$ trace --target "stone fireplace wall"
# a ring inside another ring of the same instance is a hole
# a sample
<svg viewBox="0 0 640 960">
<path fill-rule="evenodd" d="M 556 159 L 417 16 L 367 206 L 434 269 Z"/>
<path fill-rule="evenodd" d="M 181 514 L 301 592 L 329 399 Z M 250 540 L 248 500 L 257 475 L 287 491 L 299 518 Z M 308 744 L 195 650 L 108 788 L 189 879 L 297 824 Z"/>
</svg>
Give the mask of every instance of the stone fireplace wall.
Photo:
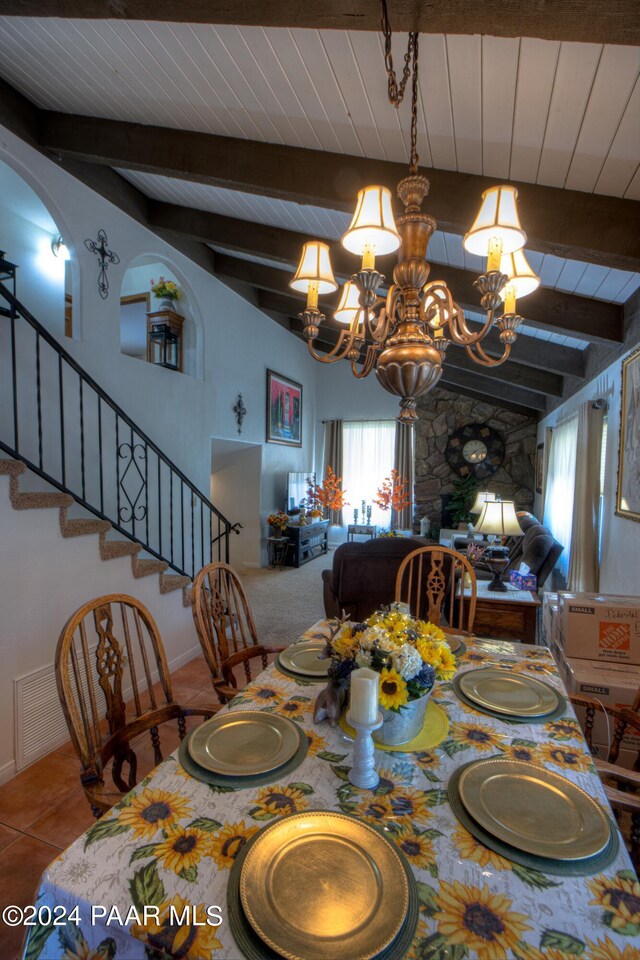
<svg viewBox="0 0 640 960">
<path fill-rule="evenodd" d="M 418 400 L 418 418 L 415 428 L 415 449 L 414 528 L 418 528 L 420 518 L 425 515 L 430 518 L 432 526 L 442 527 L 443 496 L 454 493 L 453 482 L 458 475 L 450 467 L 445 458 L 445 451 L 450 435 L 457 429 L 469 423 L 485 423 L 500 433 L 505 443 L 505 457 L 503 465 L 481 485 L 507 499 L 515 500 L 516 509 L 533 510 L 534 497 L 537 418 L 515 413 L 496 405 L 467 398 L 445 389 L 437 387 Z"/>
</svg>

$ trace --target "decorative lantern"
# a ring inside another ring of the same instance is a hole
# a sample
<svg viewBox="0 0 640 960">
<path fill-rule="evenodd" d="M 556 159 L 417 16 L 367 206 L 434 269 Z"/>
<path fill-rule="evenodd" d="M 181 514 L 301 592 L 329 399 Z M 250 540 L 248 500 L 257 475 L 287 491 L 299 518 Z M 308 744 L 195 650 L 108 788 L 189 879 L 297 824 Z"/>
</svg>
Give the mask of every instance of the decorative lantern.
<svg viewBox="0 0 640 960">
<path fill-rule="evenodd" d="M 148 362 L 170 369 L 182 372 L 182 330 L 184 318 L 170 309 L 167 309 L 147 314 L 148 321 L 147 330 L 147 358 Z"/>
</svg>

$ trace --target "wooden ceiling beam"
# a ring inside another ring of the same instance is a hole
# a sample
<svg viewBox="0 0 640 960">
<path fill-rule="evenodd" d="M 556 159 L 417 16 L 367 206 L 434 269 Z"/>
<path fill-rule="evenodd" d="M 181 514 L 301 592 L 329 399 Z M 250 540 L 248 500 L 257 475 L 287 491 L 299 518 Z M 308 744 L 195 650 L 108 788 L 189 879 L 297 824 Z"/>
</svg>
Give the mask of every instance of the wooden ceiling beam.
<svg viewBox="0 0 640 960">
<path fill-rule="evenodd" d="M 547 329 L 606 344 L 623 342 L 623 311 L 621 306 L 560 293 L 541 288 L 527 300 L 522 308 L 528 323 Z M 238 280 L 255 276 L 256 282 L 246 280 L 253 285 L 289 295 L 294 292 L 287 286 L 291 275 L 286 271 L 219 253 L 216 258 L 217 271 Z M 464 309 L 479 311 L 478 297 L 473 284 L 473 274 L 455 268 L 432 265 L 432 278 L 445 280 L 457 301 Z M 334 268 L 338 276 L 349 276 L 348 272 L 341 269 L 343 259 L 349 259 L 353 270 L 355 258 L 351 257 L 337 244 L 331 244 L 332 256 L 335 251 Z M 249 245 L 253 247 L 253 225 L 248 225 L 246 229 Z M 335 309 L 334 298 L 324 302 L 328 310 Z M 269 254 L 253 251 L 256 256 L 269 256 Z M 296 258 L 302 247 L 298 241 Z"/>
<path fill-rule="evenodd" d="M 446 368 L 452 367 L 474 376 L 478 374 L 496 377 L 506 383 L 516 387 L 522 387 L 545 396 L 558 397 L 563 396 L 563 377 L 543 369 L 535 369 L 520 364 L 513 358 L 494 369 L 479 366 L 466 353 L 464 349 L 451 345 L 446 354 L 445 363 Z M 302 329 L 302 325 L 291 306 L 295 306 L 295 300 L 281 297 L 266 291 L 258 291 L 258 304 L 260 308 L 274 314 L 287 315 L 294 323 L 294 327 Z M 321 328 L 335 338 L 341 329 L 341 325 L 327 317 Z"/>
<path fill-rule="evenodd" d="M 424 33 L 479 34 L 500 37 L 531 37 L 554 40 L 637 45 L 640 39 L 635 0 L 582 0 L 578 3 L 523 3 L 518 0 L 485 0 L 481 5 L 475 0 L 449 0 L 445 3 L 417 3 L 412 0 L 388 0 L 389 17 L 394 31 L 405 32 L 416 30 Z M 101 0 L 47 0 L 45 11 L 41 0 L 0 0 L 0 14 L 30 17 L 52 17 L 82 19 L 117 19 L 326 29 L 379 31 L 380 27 L 380 10 L 373 0 L 311 0 L 294 6 L 267 0 L 180 0 L 129 0 L 125 3 Z"/>
<path fill-rule="evenodd" d="M 395 191 L 398 181 L 407 175 L 407 165 L 271 143 L 231 138 L 196 132 L 46 111 L 40 111 L 40 145 L 56 154 L 78 158 L 93 163 L 143 171 L 352 213 L 357 190 L 371 181 L 385 184 Z M 640 233 L 637 229 L 640 202 L 526 183 L 518 183 L 520 216 L 527 229 L 529 249 L 627 270 L 640 270 Z M 474 219 L 483 190 L 496 183 L 496 179 L 446 170 L 424 169 L 432 184 L 426 207 L 444 231 L 463 236 Z"/>
</svg>

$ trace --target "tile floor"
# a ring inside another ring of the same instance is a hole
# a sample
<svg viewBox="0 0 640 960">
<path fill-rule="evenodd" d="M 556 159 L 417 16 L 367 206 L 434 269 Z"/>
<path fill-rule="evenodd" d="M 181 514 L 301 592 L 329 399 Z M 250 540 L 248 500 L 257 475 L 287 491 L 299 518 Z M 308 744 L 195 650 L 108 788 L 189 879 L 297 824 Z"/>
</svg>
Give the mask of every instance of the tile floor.
<svg viewBox="0 0 640 960">
<path fill-rule="evenodd" d="M 0 787 L 0 910 L 9 903 L 23 907 L 33 902 L 41 874 L 52 860 L 95 821 L 79 783 L 80 766 L 73 745 L 69 741 L 28 768 Z M 197 657 L 172 674 L 174 700 L 183 705 L 208 706 L 216 703 L 204 657 Z M 0 960 L 12 960 L 20 954 L 23 932 L 18 928 L 8 928 L 0 922 Z M 137 752 L 139 778 L 154 767 L 152 746 L 146 733 Z M 168 755 L 179 744 L 177 729 L 174 724 L 167 724 L 161 731 L 163 754 Z M 188 718 L 188 726 L 195 726 L 199 721 L 195 718 Z"/>
</svg>

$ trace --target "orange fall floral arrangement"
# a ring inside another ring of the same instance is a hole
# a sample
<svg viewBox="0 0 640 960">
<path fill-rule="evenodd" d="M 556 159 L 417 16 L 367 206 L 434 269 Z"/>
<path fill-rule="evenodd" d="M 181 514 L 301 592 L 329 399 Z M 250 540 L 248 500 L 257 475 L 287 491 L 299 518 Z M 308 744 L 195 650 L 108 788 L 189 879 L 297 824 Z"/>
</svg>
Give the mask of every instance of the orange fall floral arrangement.
<svg viewBox="0 0 640 960">
<path fill-rule="evenodd" d="M 307 493 L 307 504 L 311 508 L 310 512 L 313 517 L 324 511 L 338 511 L 348 504 L 345 498 L 346 491 L 341 488 L 342 478 L 337 476 L 329 465 L 323 484 L 310 484 Z"/>
<path fill-rule="evenodd" d="M 401 475 L 396 469 L 393 469 L 390 475 L 383 480 L 381 487 L 378 488 L 376 496 L 372 500 L 381 510 L 386 511 L 390 509 L 396 513 L 400 512 L 411 504 L 411 499 L 408 480 Z"/>
</svg>

